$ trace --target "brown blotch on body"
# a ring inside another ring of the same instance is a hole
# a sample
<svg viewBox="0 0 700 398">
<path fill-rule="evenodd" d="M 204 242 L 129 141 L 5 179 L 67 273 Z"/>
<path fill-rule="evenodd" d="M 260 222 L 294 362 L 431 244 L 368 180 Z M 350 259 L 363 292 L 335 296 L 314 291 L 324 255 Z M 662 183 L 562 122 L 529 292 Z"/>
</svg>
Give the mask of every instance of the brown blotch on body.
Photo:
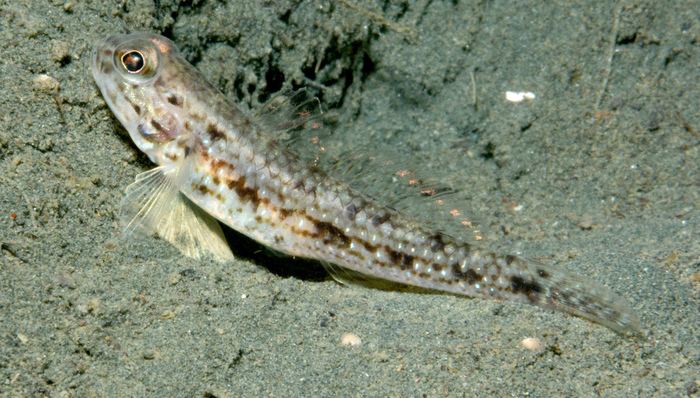
<svg viewBox="0 0 700 398">
<path fill-rule="evenodd" d="M 294 213 L 294 210 L 284 209 L 286 208 L 280 208 L 278 211 L 279 216 L 280 220 L 284 220 L 285 219 L 289 216 Z"/>
<path fill-rule="evenodd" d="M 399 267 L 403 271 L 413 268 L 413 263 L 415 259 L 415 256 L 408 255 L 403 253 L 393 251 L 386 247 L 386 251 L 388 252 L 393 264 Z"/>
<path fill-rule="evenodd" d="M 234 190 L 239 197 L 242 203 L 251 202 L 256 210 L 262 201 L 269 202 L 269 199 L 261 199 L 258 195 L 256 190 L 245 186 L 246 181 L 245 177 L 241 177 L 237 180 L 231 180 L 226 183 L 230 190 Z"/>
<path fill-rule="evenodd" d="M 537 269 L 537 272 L 539 276 L 543 278 L 547 278 L 551 277 L 551 274 L 547 271 L 543 269 L 539 268 L 541 269 Z"/>
<path fill-rule="evenodd" d="M 388 254 L 389 259 L 392 264 L 398 266 L 401 270 L 405 270 L 409 268 L 405 262 L 406 255 L 400 252 L 392 250 L 387 246 L 385 246 L 385 250 Z M 385 264 L 381 264 L 382 266 Z"/>
<path fill-rule="evenodd" d="M 390 214 L 384 210 L 380 210 L 380 213 L 377 214 L 371 217 L 370 221 L 374 227 L 378 227 L 382 224 L 386 222 L 390 218 Z"/>
<path fill-rule="evenodd" d="M 210 136 L 211 141 L 214 142 L 222 139 L 225 138 L 225 132 L 215 124 L 212 123 L 207 126 L 207 132 Z"/>
<path fill-rule="evenodd" d="M 522 293 L 528 296 L 528 299 L 533 302 L 538 301 L 538 296 L 534 293 L 540 293 L 544 290 L 541 285 L 535 281 L 527 280 L 521 277 L 517 276 L 513 276 L 511 279 L 511 291 L 515 294 Z"/>
<path fill-rule="evenodd" d="M 211 162 L 212 173 L 217 174 L 223 169 L 226 169 L 229 174 L 231 174 L 234 170 L 234 169 L 233 165 L 227 162 L 220 159 L 216 159 Z"/>
<path fill-rule="evenodd" d="M 203 184 L 200 184 L 197 188 L 197 189 L 201 194 L 206 195 L 212 195 L 213 193 L 213 191 Z"/>
<path fill-rule="evenodd" d="M 182 99 L 178 96 L 174 94 L 171 94 L 167 99 L 168 102 L 173 105 L 179 107 L 182 105 Z"/>
<path fill-rule="evenodd" d="M 434 253 L 438 251 L 443 250 L 446 244 L 446 236 L 441 233 L 435 233 L 430 239 L 430 247 L 432 252 Z"/>
<path fill-rule="evenodd" d="M 366 250 L 370 253 L 375 254 L 378 249 L 378 247 L 373 245 L 366 241 L 362 240 L 360 240 L 360 244 L 362 244 Z"/>
<path fill-rule="evenodd" d="M 467 282 L 467 284 L 472 285 L 481 280 L 484 277 L 472 269 L 468 269 L 467 271 L 462 271 L 461 267 L 457 264 L 453 264 L 452 267 L 453 276 L 455 280 L 462 280 Z"/>
<path fill-rule="evenodd" d="M 314 224 L 317 230 L 317 237 L 321 238 L 325 244 L 332 244 L 339 248 L 344 249 L 350 247 L 350 238 L 345 235 L 340 229 L 327 222 L 315 221 Z"/>
</svg>

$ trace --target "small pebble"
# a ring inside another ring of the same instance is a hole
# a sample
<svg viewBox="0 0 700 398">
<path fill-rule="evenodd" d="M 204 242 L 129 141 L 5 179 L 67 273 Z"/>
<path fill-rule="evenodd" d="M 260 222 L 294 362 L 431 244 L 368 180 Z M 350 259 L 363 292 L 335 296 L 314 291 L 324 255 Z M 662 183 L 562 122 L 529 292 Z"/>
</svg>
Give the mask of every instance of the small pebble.
<svg viewBox="0 0 700 398">
<path fill-rule="evenodd" d="M 658 130 L 661 126 L 661 122 L 663 122 L 664 118 L 663 114 L 661 112 L 657 111 L 652 111 L 649 118 L 648 127 L 649 131 L 654 131 Z"/>
<path fill-rule="evenodd" d="M 166 310 L 161 314 L 161 318 L 165 319 L 166 320 L 170 320 L 176 317 L 176 313 L 174 311 L 170 310 Z"/>
<path fill-rule="evenodd" d="M 21 333 L 18 333 L 17 336 L 21 343 L 25 344 L 28 343 L 29 340 L 27 336 Z"/>
<path fill-rule="evenodd" d="M 168 278 L 168 282 L 172 284 L 172 285 L 176 285 L 180 282 L 181 278 L 182 277 L 180 273 L 176 272 L 174 272 L 170 274 Z"/>
<path fill-rule="evenodd" d="M 58 89 L 59 85 L 57 80 L 45 74 L 41 74 L 34 78 L 33 83 L 35 89 L 39 91 L 50 92 L 50 93 L 54 92 Z"/>
<path fill-rule="evenodd" d="M 535 338 L 526 338 L 521 341 L 521 346 L 524 348 L 534 351 L 542 349 L 543 347 L 542 343 L 537 339 Z"/>
<path fill-rule="evenodd" d="M 70 57 L 69 54 L 69 44 L 64 41 L 54 41 L 52 46 L 53 58 L 54 61 L 59 62 L 65 59 Z"/>
<path fill-rule="evenodd" d="M 355 346 L 361 344 L 362 341 L 361 341 L 360 337 L 355 334 L 352 333 L 348 333 L 344 335 L 343 336 L 341 340 L 341 345 L 346 345 Z"/>
</svg>

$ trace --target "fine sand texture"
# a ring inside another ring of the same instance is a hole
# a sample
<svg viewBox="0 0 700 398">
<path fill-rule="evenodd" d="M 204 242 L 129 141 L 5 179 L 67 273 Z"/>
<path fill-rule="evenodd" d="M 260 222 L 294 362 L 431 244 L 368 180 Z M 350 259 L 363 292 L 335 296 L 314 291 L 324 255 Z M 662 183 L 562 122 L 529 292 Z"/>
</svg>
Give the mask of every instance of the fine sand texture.
<svg viewBox="0 0 700 398">
<path fill-rule="evenodd" d="M 688 0 L 603 2 L 579 1 L 397 1 L 393 0 L 151 1 L 0 0 L 0 397 L 700 397 L 700 2 Z M 232 231 L 226 231 L 236 259 L 227 263 L 189 260 L 161 238 L 120 234 L 119 204 L 134 176 L 153 167 L 106 106 L 89 71 L 91 47 L 108 35 L 138 31 L 162 34 L 174 40 L 186 58 L 243 109 L 253 114 L 270 94 L 285 86 L 306 87 L 321 99 L 328 136 L 323 139 L 330 163 L 351 148 L 369 147 L 381 154 L 390 151 L 456 192 L 449 199 L 468 209 L 488 232 L 480 244 L 499 252 L 527 256 L 602 283 L 630 301 L 643 322 L 643 336 L 631 339 L 577 317 L 524 305 L 416 291 L 338 284 L 317 263 L 278 256 Z M 535 97 L 518 103 L 506 100 L 506 91 L 532 93 Z"/>
</svg>

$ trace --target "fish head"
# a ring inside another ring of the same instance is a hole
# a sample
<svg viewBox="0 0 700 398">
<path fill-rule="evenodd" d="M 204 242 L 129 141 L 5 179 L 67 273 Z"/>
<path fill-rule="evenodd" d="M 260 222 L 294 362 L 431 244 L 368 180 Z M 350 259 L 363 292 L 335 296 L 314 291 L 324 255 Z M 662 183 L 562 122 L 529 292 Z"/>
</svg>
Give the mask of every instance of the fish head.
<svg viewBox="0 0 700 398">
<path fill-rule="evenodd" d="M 136 146 L 158 165 L 176 164 L 192 152 L 194 144 L 193 137 L 189 134 L 182 112 L 185 100 L 179 91 L 177 82 L 191 66 L 182 60 L 174 43 L 165 37 L 152 34 L 135 33 L 111 36 L 95 46 L 92 55 L 92 73 L 95 81 L 109 107 L 128 132 Z M 187 65 L 175 65 L 182 62 Z"/>
</svg>

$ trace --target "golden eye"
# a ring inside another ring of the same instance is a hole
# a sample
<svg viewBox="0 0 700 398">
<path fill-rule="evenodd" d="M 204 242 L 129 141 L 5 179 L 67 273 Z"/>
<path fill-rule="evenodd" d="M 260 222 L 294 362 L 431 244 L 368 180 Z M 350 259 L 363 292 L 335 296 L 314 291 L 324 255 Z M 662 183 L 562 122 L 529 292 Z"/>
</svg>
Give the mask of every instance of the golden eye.
<svg viewBox="0 0 700 398">
<path fill-rule="evenodd" d="M 144 57 L 140 52 L 136 51 L 131 51 L 126 53 L 121 57 L 121 61 L 126 70 L 130 73 L 135 74 L 139 73 L 143 70 L 145 66 Z"/>
</svg>

